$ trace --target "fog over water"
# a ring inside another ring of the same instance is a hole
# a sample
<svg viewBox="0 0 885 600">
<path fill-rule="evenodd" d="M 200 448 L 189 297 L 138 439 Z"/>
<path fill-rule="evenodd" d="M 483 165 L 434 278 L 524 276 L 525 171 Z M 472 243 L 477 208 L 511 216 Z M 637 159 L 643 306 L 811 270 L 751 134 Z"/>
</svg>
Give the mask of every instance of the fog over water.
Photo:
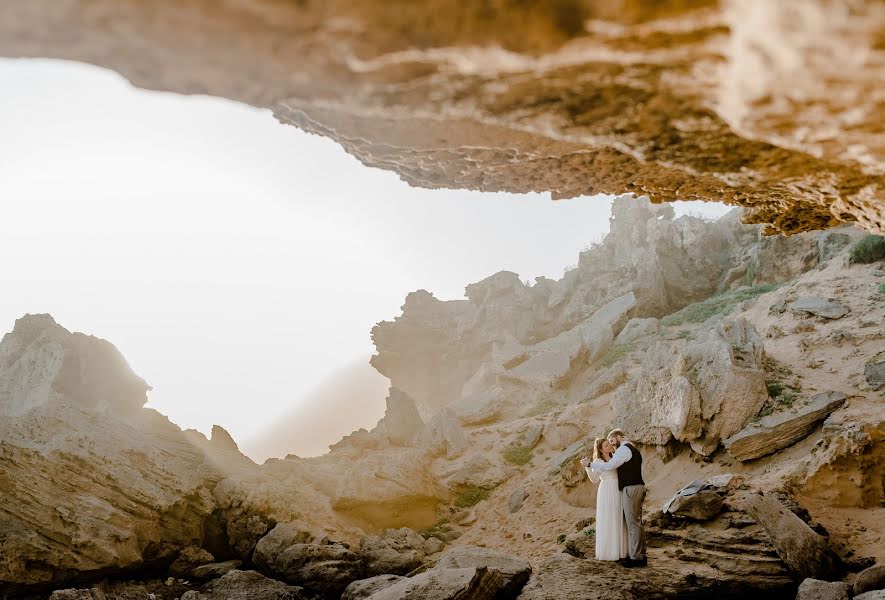
<svg viewBox="0 0 885 600">
<path fill-rule="evenodd" d="M 2 204 L 0 327 L 5 333 L 23 313 L 50 312 L 64 327 L 106 338 L 118 346 L 135 370 L 153 386 L 148 403 L 180 425 L 207 432 L 216 422 L 227 429 L 255 459 L 285 452 L 313 455 L 357 426 L 371 427 L 383 411 L 386 381 L 366 365 L 373 350 L 369 333 L 375 322 L 395 318 L 407 292 L 423 287 L 443 299 L 462 297 L 464 286 L 506 268 L 529 280 L 541 275 L 558 278 L 589 242 L 600 239 L 608 229 L 610 197 L 552 202 L 547 196 L 412 189 L 391 173 L 365 167 L 332 142 L 277 123 L 267 111 L 216 98 L 183 96 L 137 90 L 115 73 L 76 63 L 42 60 L 0 60 L 0 197 Z M 716 215 L 726 212 L 722 205 L 680 204 L 676 210 Z"/>
</svg>

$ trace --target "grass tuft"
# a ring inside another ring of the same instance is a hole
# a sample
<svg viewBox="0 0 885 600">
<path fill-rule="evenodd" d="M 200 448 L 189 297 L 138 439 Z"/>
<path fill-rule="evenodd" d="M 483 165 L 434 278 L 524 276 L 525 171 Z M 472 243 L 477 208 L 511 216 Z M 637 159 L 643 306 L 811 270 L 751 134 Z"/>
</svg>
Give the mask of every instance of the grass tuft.
<svg viewBox="0 0 885 600">
<path fill-rule="evenodd" d="M 637 348 L 636 342 L 632 342 L 625 344 L 613 345 L 599 361 L 602 366 L 607 368 L 612 366 Z"/>
<path fill-rule="evenodd" d="M 420 530 L 418 533 L 422 535 L 426 539 L 432 537 L 436 537 L 441 538 L 446 533 L 452 530 L 449 518 L 441 518 L 433 526 Z"/>
<path fill-rule="evenodd" d="M 797 390 L 777 380 L 767 380 L 766 387 L 768 392 L 769 398 L 754 418 L 752 422 L 757 422 L 763 418 L 775 413 L 793 406 L 796 401 L 800 396 Z"/>
<path fill-rule="evenodd" d="M 865 236 L 854 243 L 850 252 L 850 262 L 857 264 L 866 264 L 885 259 L 885 237 L 871 234 Z"/>
<path fill-rule="evenodd" d="M 477 504 L 481 501 L 487 499 L 491 492 L 491 489 L 483 486 L 468 486 L 459 492 L 455 498 L 454 505 L 460 508 L 468 508 Z"/>
<path fill-rule="evenodd" d="M 532 453 L 531 449 L 521 446 L 510 446 L 504 450 L 503 455 L 506 461 L 517 466 L 522 466 L 530 462 L 532 458 Z"/>
<path fill-rule="evenodd" d="M 881 283 L 883 284 L 879 284 L 878 289 L 878 293 L 881 295 L 885 296 L 885 283 Z"/>
<path fill-rule="evenodd" d="M 719 314 L 728 314 L 741 302 L 775 290 L 783 284 L 769 284 L 738 288 L 710 298 L 706 300 L 689 305 L 678 311 L 661 319 L 661 323 L 666 326 L 677 326 L 689 323 L 701 323 L 713 316 Z"/>
</svg>

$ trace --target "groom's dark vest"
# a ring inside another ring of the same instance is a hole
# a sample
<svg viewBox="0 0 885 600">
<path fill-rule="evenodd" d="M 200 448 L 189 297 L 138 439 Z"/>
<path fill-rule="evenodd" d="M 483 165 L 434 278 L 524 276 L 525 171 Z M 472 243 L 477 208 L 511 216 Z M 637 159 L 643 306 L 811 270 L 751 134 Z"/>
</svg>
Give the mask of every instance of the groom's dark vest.
<svg viewBox="0 0 885 600">
<path fill-rule="evenodd" d="M 642 457 L 640 452 L 631 443 L 626 443 L 631 452 L 631 458 L 617 469 L 618 483 L 619 489 L 622 490 L 627 486 L 638 485 L 644 485 L 644 481 L 642 477 Z"/>
</svg>

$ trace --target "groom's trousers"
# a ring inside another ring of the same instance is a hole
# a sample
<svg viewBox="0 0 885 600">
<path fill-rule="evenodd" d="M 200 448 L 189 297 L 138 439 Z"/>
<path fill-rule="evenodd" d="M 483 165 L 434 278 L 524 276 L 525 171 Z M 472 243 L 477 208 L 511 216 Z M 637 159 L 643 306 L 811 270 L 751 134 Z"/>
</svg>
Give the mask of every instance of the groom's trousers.
<svg viewBox="0 0 885 600">
<path fill-rule="evenodd" d="M 646 545 L 645 532 L 642 524 L 643 504 L 646 493 L 645 485 L 631 485 L 623 488 L 621 492 L 622 498 L 622 506 L 627 526 L 629 558 L 636 560 L 646 559 Z"/>
</svg>

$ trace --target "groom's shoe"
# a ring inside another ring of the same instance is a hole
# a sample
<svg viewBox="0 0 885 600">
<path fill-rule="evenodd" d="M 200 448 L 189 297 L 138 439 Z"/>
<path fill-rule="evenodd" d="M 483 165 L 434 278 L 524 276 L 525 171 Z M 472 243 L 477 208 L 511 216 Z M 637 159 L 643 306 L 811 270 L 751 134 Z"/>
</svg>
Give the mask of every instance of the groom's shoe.
<svg viewBox="0 0 885 600">
<path fill-rule="evenodd" d="M 628 568 L 638 568 L 647 567 L 647 557 L 642 559 L 628 559 L 624 566 Z"/>
</svg>

